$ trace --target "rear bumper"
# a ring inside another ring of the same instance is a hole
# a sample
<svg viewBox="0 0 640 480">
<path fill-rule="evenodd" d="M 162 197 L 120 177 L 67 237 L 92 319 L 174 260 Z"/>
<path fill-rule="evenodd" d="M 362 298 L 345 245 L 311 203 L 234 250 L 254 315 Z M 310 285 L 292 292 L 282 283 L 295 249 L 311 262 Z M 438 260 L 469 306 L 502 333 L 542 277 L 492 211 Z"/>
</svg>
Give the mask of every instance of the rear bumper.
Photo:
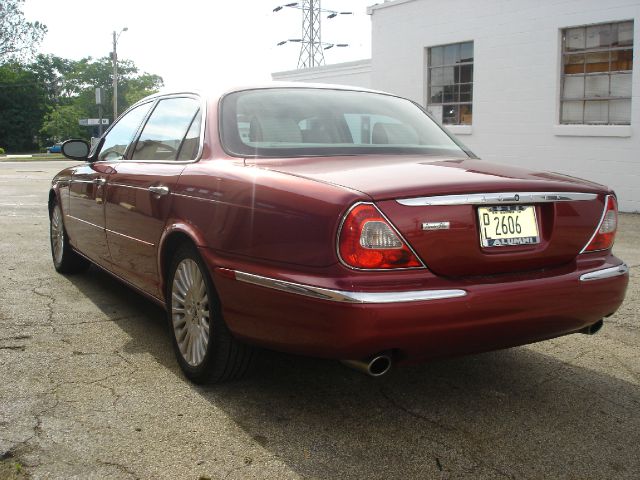
<svg viewBox="0 0 640 480">
<path fill-rule="evenodd" d="M 437 281 L 437 288 L 403 290 L 401 283 L 385 291 L 369 291 L 337 289 L 315 286 L 311 276 L 304 276 L 305 282 L 297 282 L 283 279 L 224 268 L 211 268 L 221 300 L 226 321 L 235 336 L 248 342 L 283 351 L 321 357 L 341 359 L 362 359 L 382 351 L 393 350 L 399 363 L 412 363 L 435 357 L 484 351 L 530 343 L 575 332 L 615 312 L 623 301 L 628 281 L 628 268 L 618 259 L 611 255 L 595 262 L 592 257 L 555 272 L 476 279 Z M 325 277 L 316 283 L 326 284 Z"/>
</svg>

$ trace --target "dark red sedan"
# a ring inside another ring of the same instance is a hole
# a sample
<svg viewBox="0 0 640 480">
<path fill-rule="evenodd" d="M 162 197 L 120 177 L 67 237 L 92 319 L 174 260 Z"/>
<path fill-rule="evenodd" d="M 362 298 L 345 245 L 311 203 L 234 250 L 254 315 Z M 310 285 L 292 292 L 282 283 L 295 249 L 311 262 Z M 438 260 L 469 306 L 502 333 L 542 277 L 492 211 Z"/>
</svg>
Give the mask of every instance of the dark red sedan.
<svg viewBox="0 0 640 480">
<path fill-rule="evenodd" d="M 65 142 L 62 153 L 85 163 L 61 171 L 53 180 L 49 200 L 54 268 L 65 274 L 85 270 L 92 262 L 167 308 L 179 365 L 193 382 L 220 381 L 241 377 L 252 361 L 254 346 L 341 360 L 372 375 L 383 375 L 393 363 L 408 364 L 438 356 L 470 353 L 529 343 L 576 332 L 594 333 L 622 303 L 628 281 L 628 267 L 611 253 L 617 226 L 616 196 L 609 188 L 576 178 L 481 161 L 440 127 L 414 102 L 388 94 L 336 87 L 299 84 L 237 89 L 213 96 L 185 92 L 147 97 L 126 111 L 93 148 L 78 139 Z"/>
</svg>

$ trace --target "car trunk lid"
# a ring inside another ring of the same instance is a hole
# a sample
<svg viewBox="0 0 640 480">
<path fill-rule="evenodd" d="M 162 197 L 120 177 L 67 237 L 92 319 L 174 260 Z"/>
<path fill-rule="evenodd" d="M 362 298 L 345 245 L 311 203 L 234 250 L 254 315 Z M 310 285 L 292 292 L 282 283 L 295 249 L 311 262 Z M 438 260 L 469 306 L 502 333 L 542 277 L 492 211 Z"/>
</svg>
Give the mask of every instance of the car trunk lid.
<svg viewBox="0 0 640 480">
<path fill-rule="evenodd" d="M 426 159 L 422 157 L 329 157 L 331 158 L 269 161 L 268 168 L 361 191 L 373 200 L 429 268 L 436 274 L 454 277 L 510 273 L 550 268 L 570 262 L 580 253 L 597 226 L 603 211 L 607 189 L 600 185 L 563 175 L 495 164 L 475 159 Z M 528 230 L 500 232 L 528 221 Z M 485 229 L 489 240 L 481 235 L 481 228 Z M 490 218 L 488 225 L 482 225 L 487 214 Z"/>
</svg>

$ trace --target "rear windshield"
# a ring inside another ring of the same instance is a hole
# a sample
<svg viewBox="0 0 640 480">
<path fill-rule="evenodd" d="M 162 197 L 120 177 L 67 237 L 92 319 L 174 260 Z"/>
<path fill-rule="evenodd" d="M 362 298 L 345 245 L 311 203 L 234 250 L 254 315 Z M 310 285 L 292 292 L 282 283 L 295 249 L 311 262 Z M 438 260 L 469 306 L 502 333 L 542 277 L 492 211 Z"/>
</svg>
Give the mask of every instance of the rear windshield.
<svg viewBox="0 0 640 480">
<path fill-rule="evenodd" d="M 221 106 L 221 134 L 223 145 L 227 152 L 234 155 L 252 157 L 281 157 L 327 155 L 386 154 L 418 154 L 468 157 L 463 149 L 417 106 L 408 100 L 389 95 L 355 91 L 306 88 L 273 88 L 236 92 L 225 96 Z"/>
</svg>

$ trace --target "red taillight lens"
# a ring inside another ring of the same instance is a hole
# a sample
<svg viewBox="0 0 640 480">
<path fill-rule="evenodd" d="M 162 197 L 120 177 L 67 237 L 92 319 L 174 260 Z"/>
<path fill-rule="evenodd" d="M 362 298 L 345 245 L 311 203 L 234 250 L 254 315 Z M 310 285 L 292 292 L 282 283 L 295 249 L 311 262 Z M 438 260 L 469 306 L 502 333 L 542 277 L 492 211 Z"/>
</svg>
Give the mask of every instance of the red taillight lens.
<svg viewBox="0 0 640 480">
<path fill-rule="evenodd" d="M 387 269 L 424 267 L 421 262 L 381 213 L 373 204 L 357 204 L 350 210 L 343 222 L 338 239 L 338 248 L 340 256 L 343 262 L 352 267 L 362 269 Z"/>
<path fill-rule="evenodd" d="M 604 213 L 595 233 L 587 245 L 583 250 L 583 253 L 609 249 L 613 246 L 615 236 L 617 229 L 617 204 L 614 196 L 609 195 L 606 199 Z"/>
</svg>

